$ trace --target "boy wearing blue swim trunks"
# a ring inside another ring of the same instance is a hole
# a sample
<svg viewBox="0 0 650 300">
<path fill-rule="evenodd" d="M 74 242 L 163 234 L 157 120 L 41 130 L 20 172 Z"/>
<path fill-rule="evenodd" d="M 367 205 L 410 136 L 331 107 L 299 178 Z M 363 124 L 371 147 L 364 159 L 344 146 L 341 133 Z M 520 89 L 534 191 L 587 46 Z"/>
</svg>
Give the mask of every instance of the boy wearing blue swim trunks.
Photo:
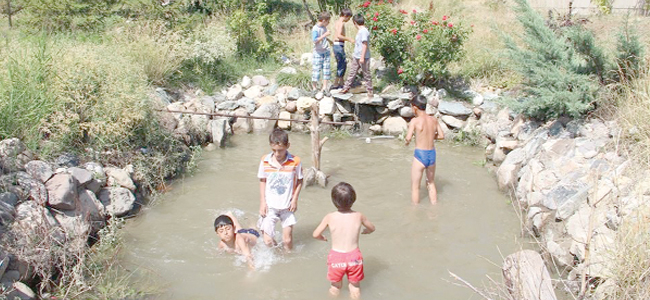
<svg viewBox="0 0 650 300">
<path fill-rule="evenodd" d="M 436 165 L 436 159 L 435 140 L 440 140 L 444 139 L 444 135 L 436 118 L 426 114 L 426 105 L 427 101 L 424 96 L 418 95 L 411 100 L 411 105 L 416 116 L 410 121 L 406 138 L 406 145 L 409 145 L 414 133 L 416 137 L 416 147 L 413 160 L 411 173 L 412 181 L 412 202 L 417 205 L 420 201 L 419 194 L 420 183 L 422 178 L 422 173 L 426 170 L 427 185 L 430 202 L 434 205 L 437 201 L 437 192 L 434 181 Z"/>
</svg>

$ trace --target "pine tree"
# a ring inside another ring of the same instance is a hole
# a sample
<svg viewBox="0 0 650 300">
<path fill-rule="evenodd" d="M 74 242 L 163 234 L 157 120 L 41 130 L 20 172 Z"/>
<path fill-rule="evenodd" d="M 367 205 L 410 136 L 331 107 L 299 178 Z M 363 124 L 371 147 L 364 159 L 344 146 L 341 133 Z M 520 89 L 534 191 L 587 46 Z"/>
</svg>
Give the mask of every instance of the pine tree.
<svg viewBox="0 0 650 300">
<path fill-rule="evenodd" d="M 520 38 L 523 46 L 519 46 L 511 36 L 505 36 L 505 42 L 509 56 L 514 63 L 516 70 L 522 74 L 524 79 L 524 91 L 528 96 L 512 104 L 514 109 L 519 111 L 530 117 L 542 120 L 564 116 L 579 117 L 593 108 L 600 87 L 598 77 L 598 73 L 602 74 L 605 66 L 602 51 L 594 45 L 592 36 L 576 30 L 585 30 L 579 28 L 565 29 L 554 31 L 546 25 L 542 17 L 531 8 L 527 0 L 514 0 L 517 4 L 516 11 L 518 20 L 524 28 L 524 33 Z"/>
</svg>

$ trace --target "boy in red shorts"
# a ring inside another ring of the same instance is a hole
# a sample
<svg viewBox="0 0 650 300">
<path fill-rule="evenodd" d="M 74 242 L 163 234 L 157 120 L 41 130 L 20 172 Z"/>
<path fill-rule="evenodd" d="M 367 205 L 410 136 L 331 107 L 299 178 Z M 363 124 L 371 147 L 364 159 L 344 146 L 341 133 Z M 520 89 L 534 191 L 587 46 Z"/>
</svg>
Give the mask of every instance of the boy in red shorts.
<svg viewBox="0 0 650 300">
<path fill-rule="evenodd" d="M 363 258 L 358 247 L 359 237 L 359 233 L 364 234 L 368 234 L 375 231 L 375 227 L 362 213 L 351 210 L 351 208 L 356 199 L 356 194 L 352 186 L 346 182 L 342 182 L 333 187 L 331 194 L 333 204 L 337 207 L 338 211 L 327 214 L 318 226 L 313 233 L 313 237 L 320 240 L 328 241 L 322 234 L 327 227 L 329 227 L 332 242 L 331 246 L 331 250 L 328 256 L 328 271 L 327 278 L 331 282 L 330 293 L 334 296 L 338 295 L 342 286 L 342 280 L 344 275 L 348 276 L 350 295 L 351 299 L 358 299 L 360 296 L 360 281 L 364 278 L 363 263 Z M 361 231 L 361 226 L 366 227 Z"/>
</svg>

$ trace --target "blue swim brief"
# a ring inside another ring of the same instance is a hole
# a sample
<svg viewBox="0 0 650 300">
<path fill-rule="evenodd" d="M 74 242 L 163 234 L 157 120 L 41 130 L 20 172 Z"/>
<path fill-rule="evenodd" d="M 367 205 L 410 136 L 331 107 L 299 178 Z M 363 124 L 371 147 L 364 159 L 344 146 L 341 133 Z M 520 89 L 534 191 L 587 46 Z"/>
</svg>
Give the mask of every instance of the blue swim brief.
<svg viewBox="0 0 650 300">
<path fill-rule="evenodd" d="M 414 153 L 414 157 L 419 161 L 425 166 L 425 168 L 436 164 L 436 150 L 434 149 L 429 150 L 415 149 Z"/>
<path fill-rule="evenodd" d="M 254 235 L 258 238 L 260 237 L 260 233 L 256 230 L 251 228 L 247 229 L 241 229 L 236 232 L 239 233 L 246 233 Z"/>
</svg>

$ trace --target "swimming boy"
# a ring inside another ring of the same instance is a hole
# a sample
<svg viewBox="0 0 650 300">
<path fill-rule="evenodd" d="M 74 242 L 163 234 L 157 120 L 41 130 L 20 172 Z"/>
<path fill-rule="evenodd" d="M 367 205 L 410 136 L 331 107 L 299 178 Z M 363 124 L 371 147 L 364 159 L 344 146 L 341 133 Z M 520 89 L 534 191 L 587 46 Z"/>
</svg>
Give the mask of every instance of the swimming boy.
<svg viewBox="0 0 650 300">
<path fill-rule="evenodd" d="M 350 72 L 341 93 L 344 94 L 348 92 L 356 76 L 357 71 L 362 68 L 363 78 L 366 84 L 367 94 L 368 98 L 373 98 L 373 93 L 372 80 L 370 72 L 370 56 L 369 41 L 370 34 L 368 30 L 365 26 L 365 18 L 360 14 L 358 14 L 353 17 L 353 22 L 358 31 L 355 40 L 355 44 L 353 56 L 353 60 Z"/>
<path fill-rule="evenodd" d="M 331 77 L 330 70 L 330 55 L 329 40 L 326 38 L 332 33 L 327 30 L 327 27 L 331 17 L 329 13 L 325 11 L 319 14 L 318 21 L 312 28 L 312 41 L 314 44 L 312 63 L 312 87 L 314 91 L 316 91 L 321 71 L 322 69 L 323 77 L 323 84 L 321 91 L 325 94 L 328 90 L 328 83 Z"/>
<path fill-rule="evenodd" d="M 312 236 L 316 239 L 328 241 L 322 234 L 327 227 L 329 227 L 332 242 L 331 249 L 327 259 L 328 269 L 327 279 L 331 282 L 330 292 L 333 296 L 337 296 L 340 292 L 343 276 L 347 274 L 351 298 L 356 299 L 360 298 L 360 281 L 364 279 L 363 258 L 358 246 L 359 240 L 359 234 L 368 234 L 375 231 L 375 227 L 362 213 L 353 211 L 351 208 L 356 199 L 356 194 L 351 184 L 342 182 L 333 187 L 331 194 L 332 201 L 338 211 L 327 214 L 322 221 L 314 231 Z M 366 227 L 361 231 L 361 226 Z"/>
<path fill-rule="evenodd" d="M 415 117 L 410 122 L 406 138 L 406 144 L 408 146 L 414 134 L 416 135 L 416 148 L 414 152 L 411 175 L 412 183 L 412 201 L 415 205 L 420 202 L 419 195 L 419 189 L 423 171 L 426 171 L 427 185 L 429 196 L 429 200 L 434 205 L 437 201 L 437 192 L 434 181 L 436 166 L 436 152 L 434 143 L 436 139 L 440 140 L 445 138 L 436 118 L 426 114 L 426 108 L 427 98 L 419 94 L 411 100 L 411 105 L 414 111 Z"/>
<path fill-rule="evenodd" d="M 262 230 L 264 242 L 268 246 L 274 246 L 275 224 L 280 220 L 282 227 L 283 242 L 285 250 L 289 251 L 293 248 L 292 232 L 296 219 L 294 213 L 297 209 L 298 197 L 302 187 L 303 176 L 300 158 L 288 153 L 289 143 L 288 135 L 284 130 L 276 129 L 268 136 L 272 152 L 262 157 L 257 175 L 260 180 L 260 219 L 257 226 Z"/>
<path fill-rule="evenodd" d="M 218 248 L 223 249 L 230 253 L 237 253 L 245 256 L 250 269 L 254 269 L 253 257 L 250 249 L 255 246 L 260 235 L 255 229 L 243 229 L 235 217 L 230 212 L 228 213 L 217 217 L 214 222 L 215 231 L 220 238 Z"/>
<path fill-rule="evenodd" d="M 335 22 L 334 33 L 333 51 L 337 62 L 337 68 L 336 77 L 332 89 L 338 89 L 343 87 L 344 81 L 344 76 L 346 71 L 347 65 L 346 56 L 344 47 L 346 41 L 354 43 L 354 39 L 346 36 L 345 29 L 345 23 L 351 19 L 352 15 L 352 11 L 348 8 L 341 9 L 340 15 L 337 21 Z"/>
</svg>

